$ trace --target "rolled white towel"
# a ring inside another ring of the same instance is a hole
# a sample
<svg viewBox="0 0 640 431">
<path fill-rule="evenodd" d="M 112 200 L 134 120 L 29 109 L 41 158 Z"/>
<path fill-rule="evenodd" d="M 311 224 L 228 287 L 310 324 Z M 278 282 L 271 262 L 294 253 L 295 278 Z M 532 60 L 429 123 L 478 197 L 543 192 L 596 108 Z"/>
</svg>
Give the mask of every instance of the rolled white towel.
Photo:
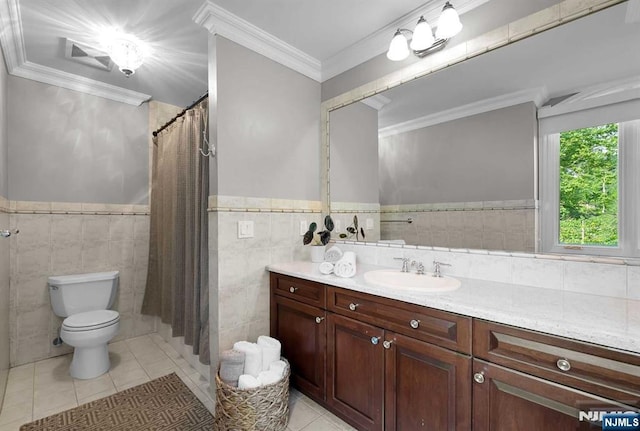
<svg viewBox="0 0 640 431">
<path fill-rule="evenodd" d="M 343 252 L 339 247 L 334 245 L 325 252 L 325 256 L 324 257 L 325 261 L 329 262 L 334 263 L 340 260 L 343 256 Z"/>
<path fill-rule="evenodd" d="M 238 382 L 238 389 L 244 390 L 256 388 L 260 386 L 260 381 L 256 378 L 252 376 L 247 374 L 244 374 L 239 377 Z"/>
<path fill-rule="evenodd" d="M 269 369 L 269 371 L 276 372 L 282 377 L 284 376 L 287 368 L 287 363 L 281 360 L 279 360 L 270 364 Z"/>
<path fill-rule="evenodd" d="M 324 262 L 320 263 L 319 270 L 321 274 L 327 275 L 331 274 L 334 270 L 334 264 L 330 262 Z"/>
<path fill-rule="evenodd" d="M 346 278 L 353 277 L 356 273 L 356 256 L 354 252 L 349 251 L 344 253 L 342 258 L 334 265 L 334 274 L 338 276 Z"/>
<path fill-rule="evenodd" d="M 262 370 L 268 370 L 271 363 L 275 362 L 280 360 L 281 352 L 281 343 L 276 339 L 271 337 L 265 336 L 259 336 L 257 341 L 257 345 L 262 349 Z"/>
<path fill-rule="evenodd" d="M 262 370 L 263 357 L 263 349 L 256 344 L 245 341 L 239 341 L 234 344 L 233 349 L 245 353 L 244 373 L 252 376 L 256 378 Z"/>
<path fill-rule="evenodd" d="M 282 380 L 282 375 L 281 375 L 276 371 L 262 371 L 259 375 L 258 380 L 261 386 L 263 386 L 273 384 L 278 382 Z"/>
</svg>

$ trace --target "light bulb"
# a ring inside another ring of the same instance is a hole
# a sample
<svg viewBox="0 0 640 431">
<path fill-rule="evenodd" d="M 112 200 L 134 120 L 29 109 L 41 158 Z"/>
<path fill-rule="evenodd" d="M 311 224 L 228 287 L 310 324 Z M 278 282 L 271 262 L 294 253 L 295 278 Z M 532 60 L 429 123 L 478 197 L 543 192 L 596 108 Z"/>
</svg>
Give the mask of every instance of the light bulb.
<svg viewBox="0 0 640 431">
<path fill-rule="evenodd" d="M 398 30 L 397 30 L 390 44 L 389 49 L 387 53 L 387 59 L 394 61 L 400 61 L 406 59 L 410 54 L 410 53 L 406 37 Z"/>
<path fill-rule="evenodd" d="M 441 39 L 448 39 L 456 35 L 461 31 L 462 27 L 458 14 L 453 6 L 447 1 L 439 18 L 436 33 L 436 38 Z"/>
<path fill-rule="evenodd" d="M 415 28 L 412 39 L 410 45 L 411 49 L 415 51 L 419 51 L 427 49 L 432 46 L 435 41 L 431 28 L 427 21 L 421 16 Z"/>
</svg>

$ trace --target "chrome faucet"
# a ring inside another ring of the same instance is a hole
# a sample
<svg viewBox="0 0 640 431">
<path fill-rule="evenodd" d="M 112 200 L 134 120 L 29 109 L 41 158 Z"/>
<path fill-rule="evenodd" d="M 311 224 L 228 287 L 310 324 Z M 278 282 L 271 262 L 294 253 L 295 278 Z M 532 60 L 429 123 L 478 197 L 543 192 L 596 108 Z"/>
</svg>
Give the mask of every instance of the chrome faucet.
<svg viewBox="0 0 640 431">
<path fill-rule="evenodd" d="M 395 257 L 394 259 L 396 260 L 400 260 L 402 261 L 402 265 L 401 272 L 405 272 L 405 273 L 409 272 L 409 268 L 411 260 L 408 258 Z"/>
<path fill-rule="evenodd" d="M 419 261 L 413 261 L 411 264 L 416 267 L 416 274 L 420 275 L 424 275 L 425 273 L 425 268 L 423 263 Z"/>
<path fill-rule="evenodd" d="M 441 273 L 441 266 L 451 266 L 453 265 L 433 260 L 434 270 L 433 277 L 443 277 Z"/>
</svg>

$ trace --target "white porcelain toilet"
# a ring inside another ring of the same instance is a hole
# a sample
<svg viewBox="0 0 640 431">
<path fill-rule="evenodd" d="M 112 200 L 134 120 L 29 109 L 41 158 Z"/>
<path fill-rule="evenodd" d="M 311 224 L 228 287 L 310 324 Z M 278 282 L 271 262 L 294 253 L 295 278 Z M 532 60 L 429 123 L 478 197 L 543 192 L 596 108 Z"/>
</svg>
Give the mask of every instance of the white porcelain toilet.
<svg viewBox="0 0 640 431">
<path fill-rule="evenodd" d="M 71 376 L 78 379 L 91 379 L 106 373 L 110 367 L 107 343 L 118 333 L 120 317 L 118 311 L 109 310 L 115 300 L 118 286 L 119 276 L 119 271 L 48 277 L 48 283 L 52 307 L 55 314 L 60 317 L 65 317 L 60 334 L 63 341 L 74 348 L 74 353 L 70 368 Z"/>
</svg>

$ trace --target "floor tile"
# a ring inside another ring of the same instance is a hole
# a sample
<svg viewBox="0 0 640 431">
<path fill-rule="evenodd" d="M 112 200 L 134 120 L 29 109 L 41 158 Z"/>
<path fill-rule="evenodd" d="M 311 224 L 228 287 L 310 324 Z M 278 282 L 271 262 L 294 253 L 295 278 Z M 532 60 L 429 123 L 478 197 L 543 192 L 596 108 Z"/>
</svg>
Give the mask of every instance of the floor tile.
<svg viewBox="0 0 640 431">
<path fill-rule="evenodd" d="M 315 410 L 307 404 L 296 399 L 290 406 L 290 414 L 289 427 L 294 431 L 299 431 L 322 415 L 319 412 Z"/>
<path fill-rule="evenodd" d="M 84 399 L 101 392 L 111 391 L 115 392 L 115 387 L 111 377 L 108 373 L 93 379 L 85 380 L 74 379 L 74 384 L 77 400 Z"/>
<path fill-rule="evenodd" d="M 316 419 L 308 425 L 303 428 L 303 431 L 342 431 L 337 426 L 323 416 L 321 416 L 317 419 Z"/>
</svg>

